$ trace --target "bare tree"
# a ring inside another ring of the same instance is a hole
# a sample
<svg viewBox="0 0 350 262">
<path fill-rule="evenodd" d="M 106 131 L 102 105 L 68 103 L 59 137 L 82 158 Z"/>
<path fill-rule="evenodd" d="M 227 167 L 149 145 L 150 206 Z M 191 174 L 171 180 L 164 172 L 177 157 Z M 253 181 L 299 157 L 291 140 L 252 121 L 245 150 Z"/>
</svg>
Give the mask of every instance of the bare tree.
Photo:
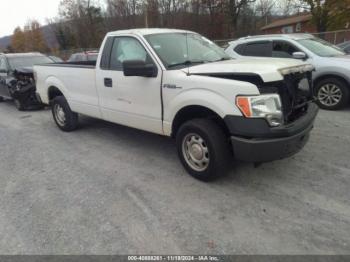
<svg viewBox="0 0 350 262">
<path fill-rule="evenodd" d="M 256 11 L 259 17 L 261 17 L 263 20 L 265 25 L 267 25 L 269 21 L 269 19 L 273 11 L 275 5 L 275 1 L 273 0 L 258 0 L 256 4 Z"/>
<path fill-rule="evenodd" d="M 234 32 L 236 32 L 238 27 L 238 21 L 241 13 L 244 8 L 248 6 L 248 5 L 256 2 L 256 0 L 226 0 L 226 6 L 228 13 L 229 18 Z"/>
</svg>

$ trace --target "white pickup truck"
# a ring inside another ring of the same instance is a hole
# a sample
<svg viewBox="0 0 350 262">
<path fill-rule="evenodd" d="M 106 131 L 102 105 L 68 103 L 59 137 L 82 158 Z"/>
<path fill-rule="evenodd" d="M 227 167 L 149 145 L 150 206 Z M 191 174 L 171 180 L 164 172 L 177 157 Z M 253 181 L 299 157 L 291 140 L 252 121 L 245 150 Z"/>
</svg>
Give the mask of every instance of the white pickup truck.
<svg viewBox="0 0 350 262">
<path fill-rule="evenodd" d="M 261 163 L 286 158 L 300 151 L 307 142 L 319 108 L 313 103 L 312 78 L 313 67 L 297 60 L 286 59 L 262 60 L 232 60 L 216 45 L 201 35 L 188 31 L 164 29 L 134 29 L 109 33 L 105 38 L 96 63 L 64 63 L 36 66 L 34 70 L 37 87 L 37 92 L 43 103 L 51 105 L 54 120 L 62 131 L 73 131 L 78 126 L 78 114 L 81 114 L 162 135 L 176 138 L 178 153 L 182 163 L 188 172 L 196 178 L 205 181 L 211 180 L 228 171 L 233 158 L 237 160 Z"/>
</svg>

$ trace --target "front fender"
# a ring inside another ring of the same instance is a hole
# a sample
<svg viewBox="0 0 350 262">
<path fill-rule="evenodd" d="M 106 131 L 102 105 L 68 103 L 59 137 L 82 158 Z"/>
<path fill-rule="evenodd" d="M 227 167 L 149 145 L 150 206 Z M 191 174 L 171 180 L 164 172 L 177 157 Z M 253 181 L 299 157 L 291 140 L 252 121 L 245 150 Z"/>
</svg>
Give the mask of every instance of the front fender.
<svg viewBox="0 0 350 262">
<path fill-rule="evenodd" d="M 344 79 L 350 86 L 350 69 L 347 73 L 344 68 L 338 68 L 338 71 L 336 68 L 332 67 L 327 67 L 329 68 L 324 68 L 316 70 L 316 71 L 313 75 L 314 81 L 316 81 L 321 78 L 325 76 L 335 76 Z"/>
<path fill-rule="evenodd" d="M 232 101 L 230 101 L 226 98 L 218 93 L 211 90 L 205 89 L 197 88 L 195 89 L 185 90 L 179 94 L 173 99 L 168 104 L 164 113 L 164 120 L 168 122 L 172 123 L 175 118 L 177 113 L 182 109 L 189 106 L 201 106 L 207 108 L 211 110 L 223 118 L 227 115 L 241 115 L 241 113 L 235 105 L 235 99 L 232 95 Z"/>
</svg>

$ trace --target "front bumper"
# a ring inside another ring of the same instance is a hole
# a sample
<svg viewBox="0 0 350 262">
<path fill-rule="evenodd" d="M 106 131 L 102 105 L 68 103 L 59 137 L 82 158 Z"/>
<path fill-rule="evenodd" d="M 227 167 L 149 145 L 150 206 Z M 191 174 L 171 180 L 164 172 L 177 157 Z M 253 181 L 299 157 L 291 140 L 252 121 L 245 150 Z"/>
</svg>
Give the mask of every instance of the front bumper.
<svg viewBox="0 0 350 262">
<path fill-rule="evenodd" d="M 242 123 L 242 116 L 240 120 L 227 119 L 225 120 L 231 133 L 231 141 L 235 158 L 242 161 L 260 163 L 283 159 L 291 156 L 299 152 L 307 143 L 309 139 L 311 130 L 313 129 L 315 119 L 318 112 L 318 108 L 313 102 L 309 107 L 308 112 L 298 120 L 291 124 L 286 126 L 275 128 L 269 128 L 265 120 L 255 122 L 249 122 L 254 119 L 244 119 Z M 234 122 L 239 123 L 241 125 L 234 125 Z M 245 128 L 250 126 L 250 130 L 246 130 Z M 238 131 L 242 128 L 245 129 L 240 132 Z"/>
</svg>

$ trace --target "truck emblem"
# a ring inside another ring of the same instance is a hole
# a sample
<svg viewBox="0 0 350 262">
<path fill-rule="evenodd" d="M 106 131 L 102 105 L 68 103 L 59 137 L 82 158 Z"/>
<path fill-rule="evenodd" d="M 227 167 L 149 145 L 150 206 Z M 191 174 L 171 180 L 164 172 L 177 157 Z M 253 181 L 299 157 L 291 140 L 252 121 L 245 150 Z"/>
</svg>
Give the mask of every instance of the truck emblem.
<svg viewBox="0 0 350 262">
<path fill-rule="evenodd" d="M 173 84 L 164 84 L 163 86 L 164 88 L 173 89 L 182 89 L 182 87 L 177 86 Z"/>
</svg>

